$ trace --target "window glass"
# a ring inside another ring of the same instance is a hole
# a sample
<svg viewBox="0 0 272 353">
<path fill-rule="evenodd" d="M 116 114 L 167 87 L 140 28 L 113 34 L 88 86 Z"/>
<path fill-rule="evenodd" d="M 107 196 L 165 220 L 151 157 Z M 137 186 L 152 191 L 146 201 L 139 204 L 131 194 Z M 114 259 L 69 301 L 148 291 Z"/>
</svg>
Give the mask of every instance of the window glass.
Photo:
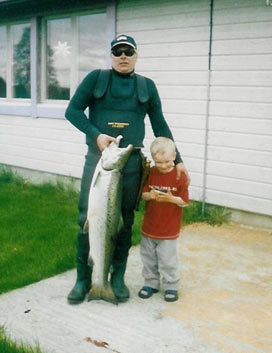
<svg viewBox="0 0 272 353">
<path fill-rule="evenodd" d="M 13 98 L 30 98 L 30 24 L 21 24 L 17 25 L 11 26 L 11 31 L 13 50 L 13 54 L 12 77 L 13 77 L 12 84 Z"/>
<path fill-rule="evenodd" d="M 78 40 L 79 44 L 78 57 L 79 57 L 78 68 L 79 73 L 78 76 L 79 80 L 78 83 L 85 77 L 87 73 L 94 69 L 101 69 L 106 68 L 106 16 L 105 12 L 100 14 L 96 14 L 84 16 L 79 16 L 79 27 Z"/>
<path fill-rule="evenodd" d="M 45 88 L 45 99 L 64 100 L 69 100 L 78 85 L 82 80 L 91 70 L 100 68 L 101 69 L 106 68 L 107 63 L 106 60 L 107 53 L 106 52 L 107 45 L 106 40 L 106 13 L 98 13 L 100 14 L 76 15 L 72 15 L 69 17 L 46 20 L 46 49 L 45 47 L 46 65 L 45 74 L 46 80 L 43 84 Z"/>
<path fill-rule="evenodd" d="M 0 97 L 6 97 L 6 87 L 7 73 L 6 69 L 7 57 L 7 43 L 6 26 L 2 26 L 1 28 L 0 26 Z"/>
<path fill-rule="evenodd" d="M 60 18 L 48 18 L 43 20 L 42 35 L 42 45 L 43 51 L 42 56 L 41 75 L 35 77 L 41 90 L 41 99 L 64 100 L 69 100 L 84 77 L 91 71 L 95 69 L 103 69 L 107 67 L 107 17 L 106 12 L 101 13 L 75 14 L 70 14 Z M 30 59 L 31 37 L 31 28 L 30 23 L 15 23 L 0 26 L 0 98 L 15 99 L 27 99 L 31 98 L 31 65 Z M 40 52 L 34 53 L 34 58 L 40 58 Z"/>
<path fill-rule="evenodd" d="M 46 63 L 47 97 L 49 99 L 69 99 L 70 95 L 70 80 L 71 58 L 71 21 L 68 17 L 64 19 L 56 19 L 47 21 L 47 30 Z"/>
</svg>

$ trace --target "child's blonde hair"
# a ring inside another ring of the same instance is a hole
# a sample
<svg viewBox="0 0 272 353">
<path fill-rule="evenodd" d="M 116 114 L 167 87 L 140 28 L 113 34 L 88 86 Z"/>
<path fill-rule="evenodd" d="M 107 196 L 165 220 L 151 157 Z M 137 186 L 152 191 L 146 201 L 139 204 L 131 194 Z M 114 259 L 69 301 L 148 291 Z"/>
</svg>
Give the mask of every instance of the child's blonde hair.
<svg viewBox="0 0 272 353">
<path fill-rule="evenodd" d="M 167 152 L 175 154 L 176 152 L 176 148 L 175 144 L 171 139 L 164 137 L 157 137 L 152 143 L 150 147 L 152 158 L 158 154 L 158 153 L 163 154 Z"/>
</svg>

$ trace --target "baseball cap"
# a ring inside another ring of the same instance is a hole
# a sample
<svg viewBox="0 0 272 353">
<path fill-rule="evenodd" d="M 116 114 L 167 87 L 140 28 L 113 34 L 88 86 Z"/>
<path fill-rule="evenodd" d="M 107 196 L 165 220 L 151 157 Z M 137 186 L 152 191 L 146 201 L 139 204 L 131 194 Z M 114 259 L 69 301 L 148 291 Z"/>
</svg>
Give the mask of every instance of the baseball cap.
<svg viewBox="0 0 272 353">
<path fill-rule="evenodd" d="M 122 35 L 118 35 L 111 43 L 111 49 L 116 46 L 120 44 L 125 44 L 130 46 L 134 48 L 135 50 L 137 47 L 135 40 L 131 37 L 123 34 Z"/>
</svg>

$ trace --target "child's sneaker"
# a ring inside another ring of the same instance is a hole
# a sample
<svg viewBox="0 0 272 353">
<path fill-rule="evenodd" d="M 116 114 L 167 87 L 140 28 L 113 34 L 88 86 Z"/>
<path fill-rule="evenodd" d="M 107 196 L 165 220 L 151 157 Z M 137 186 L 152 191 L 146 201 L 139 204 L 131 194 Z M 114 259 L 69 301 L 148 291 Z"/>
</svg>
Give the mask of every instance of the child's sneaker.
<svg viewBox="0 0 272 353">
<path fill-rule="evenodd" d="M 165 292 L 164 297 L 165 301 L 169 302 L 173 302 L 178 300 L 178 291 L 176 290 L 165 290 Z"/>
<path fill-rule="evenodd" d="M 138 296 L 143 299 L 145 299 L 150 298 L 153 294 L 158 292 L 158 289 L 156 289 L 146 286 L 145 286 L 138 292 Z"/>
</svg>

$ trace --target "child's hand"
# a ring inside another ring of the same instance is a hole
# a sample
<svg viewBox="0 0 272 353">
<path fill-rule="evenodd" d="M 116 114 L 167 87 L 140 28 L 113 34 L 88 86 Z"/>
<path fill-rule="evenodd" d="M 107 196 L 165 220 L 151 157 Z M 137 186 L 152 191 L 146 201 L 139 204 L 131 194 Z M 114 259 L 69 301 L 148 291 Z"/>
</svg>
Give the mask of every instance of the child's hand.
<svg viewBox="0 0 272 353">
<path fill-rule="evenodd" d="M 144 192 L 142 195 L 142 199 L 146 201 L 155 200 L 156 200 L 157 194 L 156 190 L 152 188 L 151 189 L 149 192 Z"/>
<path fill-rule="evenodd" d="M 155 200 L 159 202 L 173 202 L 173 195 L 170 190 L 170 188 L 168 188 L 167 192 L 160 191 L 158 190 L 154 190 L 156 194 L 156 196 Z"/>
<path fill-rule="evenodd" d="M 167 192 L 168 193 L 156 190 L 155 189 L 156 196 L 155 200 L 158 202 L 168 202 L 174 204 L 175 204 L 180 207 L 183 207 L 187 205 L 182 199 L 182 198 L 178 196 L 174 196 L 171 192 L 170 188 L 168 188 Z"/>
<path fill-rule="evenodd" d="M 153 188 L 152 188 L 149 193 L 150 196 L 150 200 L 156 200 L 157 199 L 158 191 Z"/>
</svg>

